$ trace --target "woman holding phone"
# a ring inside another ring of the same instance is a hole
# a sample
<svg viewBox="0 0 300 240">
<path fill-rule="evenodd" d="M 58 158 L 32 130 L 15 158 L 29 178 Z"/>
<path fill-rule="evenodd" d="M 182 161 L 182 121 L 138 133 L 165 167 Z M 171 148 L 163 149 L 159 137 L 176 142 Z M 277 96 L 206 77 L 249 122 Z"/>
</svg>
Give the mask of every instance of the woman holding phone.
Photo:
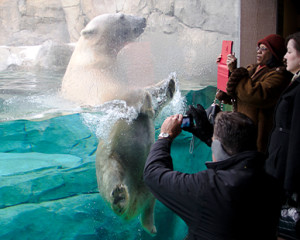
<svg viewBox="0 0 300 240">
<path fill-rule="evenodd" d="M 281 36 L 275 34 L 271 34 L 258 41 L 256 51 L 256 63 L 250 65 L 245 68 L 241 67 L 236 69 L 237 61 L 235 56 L 230 53 L 227 57 L 227 65 L 231 73 L 227 85 L 227 93 L 220 91 L 219 92 L 216 97 L 225 103 L 234 104 L 235 110 L 248 116 L 257 125 L 258 131 L 257 146 L 259 151 L 265 152 L 267 148 L 268 140 L 273 124 L 273 114 L 275 106 L 282 92 L 290 82 L 291 76 L 286 70 L 283 63 L 283 57 L 286 51 L 285 42 Z"/>
</svg>

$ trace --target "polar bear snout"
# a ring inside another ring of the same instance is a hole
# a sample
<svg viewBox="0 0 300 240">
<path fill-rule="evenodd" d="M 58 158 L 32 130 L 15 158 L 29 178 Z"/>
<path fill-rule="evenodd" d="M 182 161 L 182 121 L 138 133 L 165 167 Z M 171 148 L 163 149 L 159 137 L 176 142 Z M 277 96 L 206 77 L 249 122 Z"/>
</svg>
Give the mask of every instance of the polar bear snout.
<svg viewBox="0 0 300 240">
<path fill-rule="evenodd" d="M 132 26 L 132 31 L 134 36 L 137 37 L 141 35 L 143 33 L 146 26 L 146 19 L 144 18 L 140 18 L 138 22 L 137 20 L 134 25 L 136 26 Z"/>
<path fill-rule="evenodd" d="M 144 30 L 146 26 L 146 19 L 144 18 L 142 18 L 140 28 Z"/>
</svg>

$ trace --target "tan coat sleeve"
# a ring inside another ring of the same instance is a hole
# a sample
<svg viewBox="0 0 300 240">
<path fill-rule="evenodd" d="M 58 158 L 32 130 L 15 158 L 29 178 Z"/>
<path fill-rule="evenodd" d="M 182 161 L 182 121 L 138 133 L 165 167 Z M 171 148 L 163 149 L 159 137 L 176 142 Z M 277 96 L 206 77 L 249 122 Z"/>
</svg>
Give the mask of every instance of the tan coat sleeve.
<svg viewBox="0 0 300 240">
<path fill-rule="evenodd" d="M 282 69 L 276 69 L 273 71 L 268 72 L 256 79 L 253 79 L 249 77 L 242 79 L 237 86 L 236 91 L 237 96 L 240 101 L 258 108 L 267 108 L 271 107 L 275 105 L 282 91 L 285 89 L 289 82 L 289 79 Z"/>
</svg>

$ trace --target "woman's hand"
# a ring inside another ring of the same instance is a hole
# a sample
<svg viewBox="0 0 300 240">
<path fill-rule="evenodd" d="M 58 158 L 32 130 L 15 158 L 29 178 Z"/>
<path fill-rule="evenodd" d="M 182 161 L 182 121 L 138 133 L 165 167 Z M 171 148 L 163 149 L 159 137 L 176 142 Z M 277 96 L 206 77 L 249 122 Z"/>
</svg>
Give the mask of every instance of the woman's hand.
<svg viewBox="0 0 300 240">
<path fill-rule="evenodd" d="M 230 72 L 233 72 L 234 68 L 235 70 L 237 66 L 237 58 L 235 57 L 235 53 L 231 54 L 228 54 L 227 57 L 226 63 Z"/>
<path fill-rule="evenodd" d="M 219 63 L 221 61 L 222 55 L 221 54 L 217 57 L 216 62 L 217 63 Z"/>
</svg>

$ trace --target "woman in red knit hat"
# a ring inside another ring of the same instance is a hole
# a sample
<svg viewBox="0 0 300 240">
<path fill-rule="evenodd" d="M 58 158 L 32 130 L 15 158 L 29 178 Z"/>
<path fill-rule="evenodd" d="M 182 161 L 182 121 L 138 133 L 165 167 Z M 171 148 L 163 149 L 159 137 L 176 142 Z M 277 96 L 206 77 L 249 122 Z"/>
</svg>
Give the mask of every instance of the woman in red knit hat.
<svg viewBox="0 0 300 240">
<path fill-rule="evenodd" d="M 276 103 L 283 90 L 287 87 L 290 82 L 291 76 L 286 70 L 283 63 L 283 57 L 286 51 L 285 41 L 280 35 L 272 34 L 258 41 L 256 52 L 257 50 L 256 64 L 252 64 L 243 69 L 243 67 L 237 68 L 237 60 L 235 56 L 230 54 L 227 57 L 227 65 L 231 73 L 227 85 L 227 93 L 220 91 L 216 94 L 218 99 L 230 104 L 233 103 L 235 110 L 246 115 L 254 121 L 258 129 L 258 133 L 257 146 L 259 151 L 265 152 L 268 144 L 268 138 L 273 126 L 273 114 Z"/>
</svg>

